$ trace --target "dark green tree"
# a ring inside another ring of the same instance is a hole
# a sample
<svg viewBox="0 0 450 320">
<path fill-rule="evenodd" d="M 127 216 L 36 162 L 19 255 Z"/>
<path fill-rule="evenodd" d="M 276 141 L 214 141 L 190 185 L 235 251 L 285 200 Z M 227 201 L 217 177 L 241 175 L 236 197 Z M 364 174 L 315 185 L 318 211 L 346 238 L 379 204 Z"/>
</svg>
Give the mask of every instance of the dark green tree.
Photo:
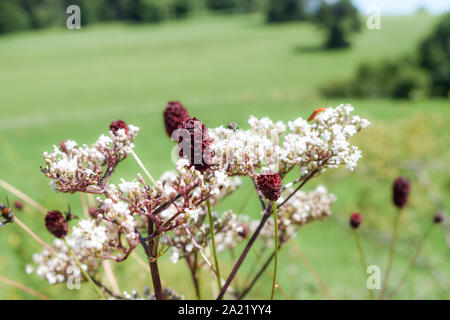
<svg viewBox="0 0 450 320">
<path fill-rule="evenodd" d="M 314 18 L 315 22 L 327 32 L 327 38 L 325 44 L 325 48 L 341 48 L 350 46 L 350 41 L 349 39 L 352 34 L 358 32 L 361 28 L 361 21 L 357 9 L 352 4 L 350 0 L 338 0 L 338 1 L 330 3 L 323 1 Z"/>
<path fill-rule="evenodd" d="M 419 50 L 419 60 L 422 67 L 429 71 L 432 80 L 432 94 L 443 96 L 448 96 L 450 92 L 450 13 L 446 13 L 442 18 L 430 36 L 421 43 Z"/>
<path fill-rule="evenodd" d="M 30 20 L 28 15 L 26 11 L 18 4 L 13 0 L 2 0 L 0 3 L 0 34 L 7 33 L 27 29 L 30 25 Z"/>
<path fill-rule="evenodd" d="M 238 1 L 236 0 L 206 0 L 206 7 L 210 10 L 214 11 L 231 12 L 236 11 L 238 7 Z"/>
<path fill-rule="evenodd" d="M 266 21 L 270 23 L 277 23 L 298 20 L 304 20 L 309 16 L 305 13 L 304 6 L 304 0 L 269 0 L 266 13 Z"/>
</svg>

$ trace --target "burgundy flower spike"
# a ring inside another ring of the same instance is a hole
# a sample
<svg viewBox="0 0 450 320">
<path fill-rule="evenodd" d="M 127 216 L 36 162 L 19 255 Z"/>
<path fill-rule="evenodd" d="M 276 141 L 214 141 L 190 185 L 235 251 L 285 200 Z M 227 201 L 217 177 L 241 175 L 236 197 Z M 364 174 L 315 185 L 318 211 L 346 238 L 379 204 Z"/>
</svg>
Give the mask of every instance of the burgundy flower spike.
<svg viewBox="0 0 450 320">
<path fill-rule="evenodd" d="M 58 211 L 49 211 L 46 216 L 45 219 L 45 224 L 48 231 L 53 235 L 58 238 L 62 238 L 67 235 L 68 230 L 68 226 L 66 221 L 63 215 Z"/>
<path fill-rule="evenodd" d="M 125 133 L 128 134 L 128 127 L 126 123 L 122 120 L 116 120 L 112 122 L 109 127 L 111 131 L 115 134 L 119 129 L 125 129 Z"/>
<path fill-rule="evenodd" d="M 350 217 L 350 226 L 354 229 L 358 228 L 362 222 L 363 219 L 361 214 L 359 213 L 352 213 Z"/>
<path fill-rule="evenodd" d="M 441 213 L 437 213 L 434 217 L 433 219 L 434 223 L 439 224 L 443 222 L 444 218 L 443 214 Z"/>
<path fill-rule="evenodd" d="M 171 137 L 173 132 L 178 129 L 182 127 L 183 123 L 189 119 L 189 114 L 187 110 L 180 102 L 176 101 L 171 101 L 173 102 L 169 102 L 164 112 L 164 120 L 166 131 L 169 137 Z"/>
<path fill-rule="evenodd" d="M 275 201 L 280 197 L 282 189 L 282 184 L 281 179 L 277 173 L 272 173 L 268 174 L 262 174 L 258 176 L 257 181 L 258 189 L 263 193 L 264 197 L 271 201 Z"/>
<path fill-rule="evenodd" d="M 210 166 L 212 155 L 208 148 L 212 142 L 207 129 L 205 125 L 201 121 L 196 118 L 190 118 L 185 122 L 183 124 L 182 129 L 187 130 L 190 136 L 190 141 L 188 142 L 183 140 L 183 135 L 180 136 L 179 141 L 179 153 L 180 157 L 186 156 L 190 162 L 190 164 L 194 166 L 196 170 L 203 172 L 207 170 Z M 185 154 L 186 148 L 188 149 L 190 154 Z"/>
<path fill-rule="evenodd" d="M 393 188 L 393 201 L 395 205 L 396 206 L 401 209 L 405 207 L 407 203 L 410 191 L 410 183 L 408 179 L 403 177 L 399 177 L 394 181 Z"/>
</svg>

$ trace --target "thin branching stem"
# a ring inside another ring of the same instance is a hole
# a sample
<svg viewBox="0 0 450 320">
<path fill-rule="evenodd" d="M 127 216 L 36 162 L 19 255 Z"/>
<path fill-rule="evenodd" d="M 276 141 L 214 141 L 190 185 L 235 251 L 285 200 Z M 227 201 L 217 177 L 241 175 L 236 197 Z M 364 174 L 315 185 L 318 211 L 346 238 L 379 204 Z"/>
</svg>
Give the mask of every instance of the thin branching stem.
<svg viewBox="0 0 450 320">
<path fill-rule="evenodd" d="M 358 229 L 355 228 L 354 230 L 355 238 L 360 259 L 363 270 L 364 279 L 365 279 L 367 270 L 367 265 L 364 253 L 362 247 L 361 243 Z M 369 297 L 371 301 L 372 299 L 373 301 L 374 297 L 372 289 L 368 288 L 369 292 Z"/>
<path fill-rule="evenodd" d="M 396 287 L 392 290 L 392 292 L 389 296 L 389 298 L 393 298 L 393 297 L 401 287 L 404 283 L 411 270 L 412 270 L 422 249 L 424 243 L 427 239 L 433 228 L 435 224 L 436 223 L 432 223 L 427 229 L 424 234 L 424 235 L 418 244 L 414 255 L 401 279 L 398 283 Z"/>
<path fill-rule="evenodd" d="M 216 249 L 215 240 L 214 227 L 214 223 L 211 210 L 210 200 L 208 198 L 206 202 L 207 203 L 207 207 L 209 223 L 210 228 L 211 244 L 212 253 L 214 258 L 217 282 L 219 290 L 219 291 L 222 290 L 221 278 L 218 259 Z"/>
<path fill-rule="evenodd" d="M 67 242 L 67 241 L 64 237 L 63 240 L 70 254 L 73 258 L 75 262 L 85 278 L 86 278 L 92 287 L 94 289 L 101 299 L 106 299 L 106 298 L 99 288 L 97 286 L 90 276 L 88 274 L 83 268 L 80 262 L 71 248 Z"/>
<path fill-rule="evenodd" d="M 402 212 L 401 209 L 397 214 L 395 218 L 393 236 L 390 251 L 388 263 L 385 276 L 382 287 L 382 290 L 379 297 L 380 300 L 383 300 L 389 281 L 390 274 L 392 269 L 393 261 L 394 261 L 396 244 L 398 237 L 398 233 L 399 223 Z"/>
<path fill-rule="evenodd" d="M 278 218 L 276 201 L 274 201 L 272 206 L 273 206 L 274 223 L 275 231 L 275 248 L 274 265 L 273 278 L 272 285 L 271 298 L 269 299 L 273 300 L 275 292 L 276 284 L 277 273 L 278 259 L 279 239 L 278 232 Z"/>
</svg>

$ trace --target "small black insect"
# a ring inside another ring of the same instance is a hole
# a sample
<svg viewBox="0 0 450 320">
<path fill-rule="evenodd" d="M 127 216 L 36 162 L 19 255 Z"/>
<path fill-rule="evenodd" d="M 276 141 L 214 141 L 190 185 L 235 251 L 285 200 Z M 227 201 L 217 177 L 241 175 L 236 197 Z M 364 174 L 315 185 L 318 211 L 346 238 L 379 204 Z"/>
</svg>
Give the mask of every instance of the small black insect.
<svg viewBox="0 0 450 320">
<path fill-rule="evenodd" d="M 232 130 L 235 131 L 238 129 L 238 124 L 234 122 L 229 122 L 227 126 L 227 128 Z"/>
<path fill-rule="evenodd" d="M 0 204 L 0 209 L 1 215 L 4 220 L 0 222 L 0 227 L 4 226 L 5 224 L 14 222 L 14 214 L 11 208 L 10 207 L 8 198 L 6 196 L 6 205 L 2 204 Z"/>
<path fill-rule="evenodd" d="M 70 205 L 68 205 L 68 210 L 69 211 L 65 212 L 65 218 L 66 222 L 68 222 L 75 219 L 78 219 L 79 217 L 73 214 L 71 210 Z"/>
</svg>

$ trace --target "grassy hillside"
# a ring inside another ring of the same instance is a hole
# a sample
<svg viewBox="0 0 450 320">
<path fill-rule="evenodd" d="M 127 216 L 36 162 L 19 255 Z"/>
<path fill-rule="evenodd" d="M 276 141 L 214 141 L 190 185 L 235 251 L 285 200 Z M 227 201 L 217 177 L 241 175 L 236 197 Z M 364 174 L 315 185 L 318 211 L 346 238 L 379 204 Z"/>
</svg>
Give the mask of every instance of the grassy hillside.
<svg viewBox="0 0 450 320">
<path fill-rule="evenodd" d="M 111 120 L 121 118 L 142 128 L 136 144 L 137 151 L 155 177 L 174 166 L 169 158 L 173 145 L 165 135 L 161 114 L 167 100 L 180 100 L 198 117 L 211 127 L 234 121 L 244 126 L 250 114 L 284 120 L 307 116 L 318 106 L 335 105 L 345 101 L 325 100 L 317 94 L 316 88 L 330 80 L 350 77 L 360 62 L 411 54 L 436 21 L 433 16 L 383 17 L 381 30 L 366 30 L 355 37 L 352 50 L 321 51 L 322 34 L 312 25 L 296 23 L 276 26 L 264 26 L 262 16 L 204 17 L 152 26 L 100 25 L 73 31 L 58 29 L 0 37 L 0 177 L 49 207 L 64 210 L 69 202 L 74 209 L 80 209 L 79 195 L 53 194 L 46 179 L 39 171 L 43 152 L 59 141 L 69 137 L 83 143 L 92 143 L 99 134 L 105 132 Z M 395 212 L 390 203 L 390 183 L 399 173 L 409 176 L 414 183 L 411 206 L 406 215 L 401 233 L 400 254 L 393 270 L 393 279 L 401 274 L 412 254 L 413 247 L 436 209 L 428 195 L 438 194 L 449 207 L 450 182 L 449 173 L 450 151 L 448 122 L 450 117 L 448 100 L 407 102 L 388 100 L 351 100 L 357 113 L 370 119 L 373 124 L 369 130 L 354 141 L 363 151 L 364 157 L 359 168 L 352 173 L 341 170 L 321 176 L 314 184 L 323 183 L 338 196 L 333 218 L 305 227 L 295 240 L 337 298 L 366 298 L 366 290 L 353 238 L 346 225 L 348 214 L 360 210 L 368 220 L 363 229 L 369 264 L 386 265 L 387 245 Z M 14 225 L 0 230 L 0 275 L 26 284 L 53 298 L 93 298 L 90 288 L 68 291 L 64 285 L 51 287 L 35 275 L 26 275 L 24 269 L 40 246 Z M 431 241 L 426 244 L 419 266 L 399 294 L 399 298 L 448 298 L 450 269 L 448 231 L 434 230 Z M 290 298 L 326 298 L 291 246 L 281 250 L 280 286 Z M 122 290 L 141 289 L 151 280 L 132 260 L 115 267 Z M 188 270 L 181 263 L 174 266 L 163 257 L 162 278 L 188 297 L 194 297 L 190 280 L 183 274 Z M 42 216 L 29 209 L 17 215 L 45 239 L 52 240 L 44 229 Z M 129 159 L 119 167 L 116 177 L 134 178 L 139 169 L 133 160 Z M 0 299 L 32 298 L 28 294 L 0 284 Z M 237 209 L 244 200 L 250 185 L 244 184 L 243 190 L 222 206 Z M 268 298 L 270 278 L 266 277 L 252 293 L 251 298 Z M 257 215 L 258 203 L 254 198 L 247 207 L 248 212 Z M 252 265 L 251 261 L 244 265 L 243 276 Z M 204 273 L 204 282 L 209 281 L 209 274 Z"/>
</svg>

